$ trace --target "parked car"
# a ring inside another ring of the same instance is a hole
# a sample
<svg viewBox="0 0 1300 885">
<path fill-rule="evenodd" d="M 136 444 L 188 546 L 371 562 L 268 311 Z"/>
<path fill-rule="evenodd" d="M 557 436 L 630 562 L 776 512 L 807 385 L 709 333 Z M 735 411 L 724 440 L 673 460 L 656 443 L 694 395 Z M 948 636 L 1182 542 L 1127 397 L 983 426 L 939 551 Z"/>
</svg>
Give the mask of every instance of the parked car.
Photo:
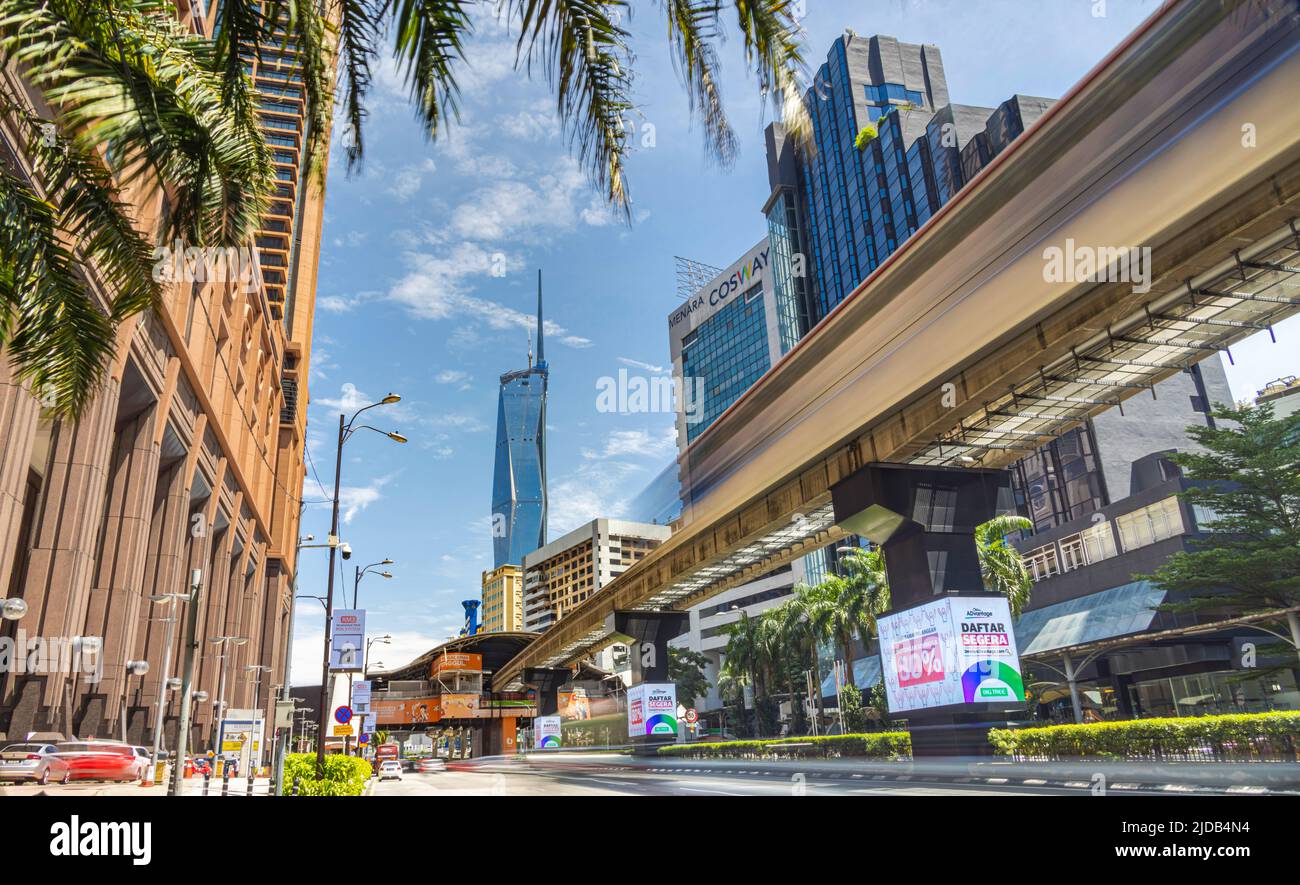
<svg viewBox="0 0 1300 885">
<path fill-rule="evenodd" d="M 130 745 L 104 741 L 70 741 L 58 743 L 56 755 L 70 767 L 70 781 L 92 780 L 130 782 L 138 779 L 139 759 Z"/>
<path fill-rule="evenodd" d="M 396 760 L 385 760 L 380 764 L 379 771 L 379 779 L 382 781 L 388 779 L 394 779 L 401 780 L 402 776 L 402 767 L 400 762 Z"/>
<path fill-rule="evenodd" d="M 436 757 L 429 757 L 418 760 L 416 770 L 420 773 L 429 773 L 447 771 L 447 766 L 443 759 Z"/>
<path fill-rule="evenodd" d="M 144 779 L 149 772 L 153 762 L 152 755 L 148 748 L 141 746 L 132 746 L 131 748 L 137 760 L 137 779 Z"/>
<path fill-rule="evenodd" d="M 43 785 L 53 781 L 66 784 L 70 777 L 70 768 L 66 761 L 57 755 L 57 749 L 53 744 L 38 742 L 6 745 L 0 752 L 0 780 L 31 781 Z"/>
</svg>

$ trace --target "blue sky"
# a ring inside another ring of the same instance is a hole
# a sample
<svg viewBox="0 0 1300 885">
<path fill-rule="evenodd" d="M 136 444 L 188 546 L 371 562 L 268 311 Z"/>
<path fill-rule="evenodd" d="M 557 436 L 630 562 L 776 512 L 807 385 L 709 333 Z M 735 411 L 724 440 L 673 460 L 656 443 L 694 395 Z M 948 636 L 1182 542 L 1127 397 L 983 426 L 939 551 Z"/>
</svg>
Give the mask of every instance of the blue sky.
<svg viewBox="0 0 1300 885">
<path fill-rule="evenodd" d="M 370 635 L 393 634 L 392 646 L 375 645 L 371 660 L 397 666 L 459 631 L 462 600 L 479 596 L 480 572 L 490 565 L 490 498 L 498 374 L 525 366 L 538 267 L 544 273 L 550 382 L 548 455 L 552 538 L 595 516 L 616 516 L 674 454 L 670 415 L 603 414 L 595 410 L 596 380 L 625 368 L 648 373 L 669 365 L 666 317 L 676 304 L 674 254 L 725 267 L 765 234 L 761 207 L 768 194 L 762 132 L 770 118 L 733 37 L 722 47 L 722 92 L 742 149 L 733 170 L 723 172 L 708 162 L 669 57 L 658 8 L 637 0 L 629 26 L 637 55 L 637 145 L 653 129 L 653 146 L 639 147 L 628 164 L 633 220 L 629 226 L 609 213 L 566 148 L 545 82 L 514 70 L 513 38 L 483 10 L 461 77 L 462 117 L 430 145 L 414 121 L 399 76 L 387 62 L 376 70 L 364 170 L 348 178 L 336 148 L 328 184 L 310 384 L 308 502 L 322 501 L 332 480 L 337 416 L 396 391 L 404 401 L 367 412 L 370 423 L 411 437 L 405 446 L 361 432 L 344 447 L 342 536 L 356 552 L 341 574 L 350 596 L 353 567 L 392 557 L 393 580 L 369 575 L 360 586 Z M 953 102 L 994 107 L 1014 92 L 1058 98 L 1158 5 L 1152 0 L 1108 0 L 1100 17 L 1096 0 L 806 0 L 807 59 L 815 68 L 844 28 L 940 45 Z M 1295 349 L 1256 338 L 1236 348 L 1228 375 L 1238 398 L 1282 374 L 1298 373 Z M 316 601 L 299 601 L 292 682 L 305 685 L 319 680 L 323 615 Z M 325 593 L 325 551 L 305 550 L 298 593 Z M 322 541 L 329 530 L 329 507 L 308 504 L 301 529 Z M 1280 341 L 1300 332 L 1300 319 L 1278 327 Z"/>
</svg>

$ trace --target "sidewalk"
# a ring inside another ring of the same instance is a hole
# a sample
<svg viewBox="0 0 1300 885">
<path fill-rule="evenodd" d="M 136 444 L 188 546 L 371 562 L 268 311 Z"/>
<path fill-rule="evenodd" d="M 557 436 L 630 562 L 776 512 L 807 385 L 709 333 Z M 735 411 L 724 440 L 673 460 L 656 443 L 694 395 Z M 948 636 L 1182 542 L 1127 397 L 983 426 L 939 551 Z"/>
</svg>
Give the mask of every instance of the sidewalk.
<svg viewBox="0 0 1300 885">
<path fill-rule="evenodd" d="M 75 782 L 66 786 L 53 784 L 43 787 L 32 784 L 0 786 L 0 796 L 48 795 L 70 797 L 93 796 L 167 796 L 167 786 L 161 783 L 146 787 L 141 786 L 139 782 L 123 783 Z M 250 795 L 247 778 L 231 778 L 228 787 L 227 797 L 271 796 L 270 782 L 268 778 L 255 778 Z M 198 776 L 182 780 L 181 795 L 186 796 L 203 796 L 204 779 Z M 208 785 L 208 797 L 222 797 L 222 780 L 213 778 Z"/>
</svg>

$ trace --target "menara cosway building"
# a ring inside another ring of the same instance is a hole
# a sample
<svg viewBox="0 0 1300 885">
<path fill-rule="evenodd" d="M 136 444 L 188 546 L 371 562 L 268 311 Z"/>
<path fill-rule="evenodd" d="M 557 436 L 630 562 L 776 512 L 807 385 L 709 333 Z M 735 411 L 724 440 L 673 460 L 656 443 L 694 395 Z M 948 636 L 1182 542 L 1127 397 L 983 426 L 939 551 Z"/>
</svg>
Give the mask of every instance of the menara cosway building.
<svg viewBox="0 0 1300 885">
<path fill-rule="evenodd" d="M 181 673 L 183 618 L 174 631 L 169 667 L 164 667 L 168 619 L 181 617 L 184 605 L 149 597 L 187 592 L 193 571 L 201 573 L 194 689 L 207 693 L 194 703 L 190 747 L 207 748 L 218 707 L 270 709 L 285 673 L 302 486 L 307 378 L 324 195 L 320 182 L 307 180 L 300 162 L 307 133 L 301 79 L 292 45 L 272 40 L 244 63 L 259 90 L 259 119 L 273 153 L 278 186 L 255 242 L 260 278 L 256 286 L 210 282 L 169 284 L 158 307 L 123 324 L 105 386 L 77 422 L 51 419 L 0 353 L 0 596 L 23 599 L 30 609 L 19 621 L 4 621 L 1 636 L 20 651 L 38 638 L 66 643 L 85 637 L 99 647 L 100 675 L 36 666 L 19 653 L 0 678 L 0 732 L 19 739 L 31 732 L 120 737 L 123 727 L 132 744 L 152 740 L 160 680 Z M 2 120 L 3 161 L 10 174 L 32 178 L 17 129 Z M 178 18 L 196 33 L 212 34 L 217 5 L 179 3 Z M 31 94 L 10 66 L 1 87 L 9 100 L 31 101 Z M 173 690 L 164 721 L 165 746 L 174 746 L 178 700 Z M 161 196 L 131 207 L 144 224 L 159 217 Z M 127 675 L 126 661 L 148 661 L 146 676 Z M 91 280 L 85 295 L 104 304 L 107 299 Z"/>
</svg>

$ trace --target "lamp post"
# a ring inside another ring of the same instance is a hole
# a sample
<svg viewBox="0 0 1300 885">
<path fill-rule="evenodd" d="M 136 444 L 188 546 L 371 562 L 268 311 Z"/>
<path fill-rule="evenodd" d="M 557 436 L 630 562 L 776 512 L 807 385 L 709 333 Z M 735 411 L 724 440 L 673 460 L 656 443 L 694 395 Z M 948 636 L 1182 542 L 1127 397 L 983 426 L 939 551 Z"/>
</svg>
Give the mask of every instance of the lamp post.
<svg viewBox="0 0 1300 885">
<path fill-rule="evenodd" d="M 213 705 L 213 712 L 212 735 L 209 742 L 217 750 L 217 743 L 220 735 L 219 728 L 220 720 L 225 718 L 226 704 L 224 697 L 226 663 L 227 653 L 224 646 L 228 644 L 239 646 L 248 642 L 248 638 L 239 636 L 209 637 L 208 641 L 218 647 L 221 653 L 217 656 L 220 662 L 219 671 L 218 693 Z"/>
<path fill-rule="evenodd" d="M 260 699 L 260 682 L 263 673 L 268 672 L 272 669 L 270 666 L 257 664 L 246 664 L 242 669 L 250 674 L 253 681 L 253 699 L 251 708 L 253 712 L 253 724 L 251 730 L 250 741 L 255 741 L 257 734 L 257 716 Z M 256 748 L 250 746 L 249 751 L 248 780 L 253 781 L 253 771 L 256 766 L 256 762 L 260 760 L 260 746 Z M 263 717 L 263 742 L 265 739 L 265 717 Z"/>
<path fill-rule="evenodd" d="M 166 623 L 162 669 L 159 681 L 159 688 L 156 709 L 151 759 L 156 770 L 162 747 L 162 735 L 164 727 L 172 648 L 174 637 L 174 627 L 180 616 L 175 610 L 175 605 L 178 600 L 190 600 L 191 593 L 164 593 L 148 595 L 149 602 L 156 604 L 166 603 L 169 615 L 162 620 Z"/>
<path fill-rule="evenodd" d="M 390 393 L 380 401 L 366 406 L 356 411 L 349 420 L 340 413 L 336 453 L 336 464 L 329 539 L 330 544 L 326 599 L 326 613 L 323 648 L 321 693 L 318 713 L 319 735 L 317 751 L 317 777 L 324 777 L 324 739 L 328 732 L 330 673 L 330 635 L 339 526 L 339 503 L 342 454 L 343 447 L 353 433 L 361 429 L 368 429 L 403 444 L 408 439 L 397 432 L 384 432 L 368 425 L 354 425 L 358 417 L 365 411 L 381 405 L 392 404 L 400 402 L 400 396 Z"/>
<path fill-rule="evenodd" d="M 147 674 L 150 668 L 148 662 L 143 660 L 128 660 L 125 665 L 125 673 L 123 677 L 122 695 L 120 709 L 121 738 L 123 743 L 127 743 L 127 712 L 126 712 L 129 676 L 142 677 Z"/>
<path fill-rule="evenodd" d="M 364 567 L 357 567 L 355 571 L 354 582 L 353 607 L 355 609 L 359 607 L 358 600 L 359 581 L 368 573 L 370 569 L 380 566 L 391 565 L 395 562 L 390 558 L 386 558 L 379 562 L 370 564 Z M 385 570 L 375 573 L 387 579 L 391 579 L 394 576 L 389 572 Z"/>
</svg>

